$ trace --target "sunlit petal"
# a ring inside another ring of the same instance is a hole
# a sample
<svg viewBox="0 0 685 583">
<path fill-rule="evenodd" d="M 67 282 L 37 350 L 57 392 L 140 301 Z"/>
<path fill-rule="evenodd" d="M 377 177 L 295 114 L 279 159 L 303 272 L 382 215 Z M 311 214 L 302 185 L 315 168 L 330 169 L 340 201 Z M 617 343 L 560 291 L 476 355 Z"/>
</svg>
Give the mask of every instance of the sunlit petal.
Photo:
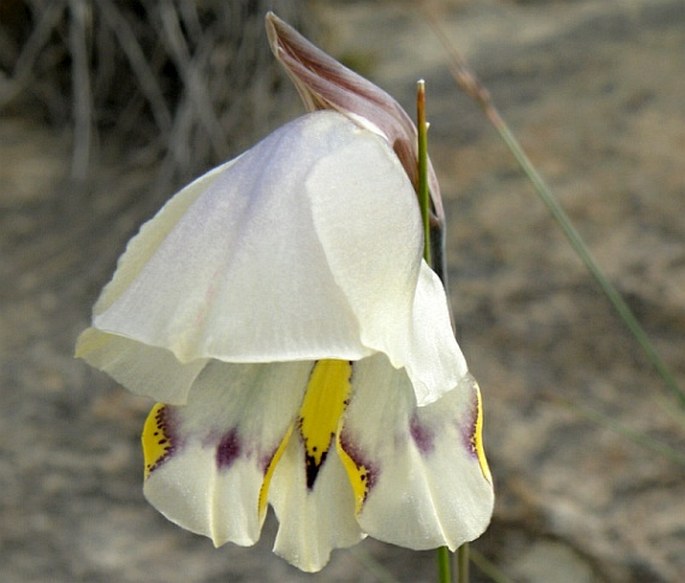
<svg viewBox="0 0 685 583">
<path fill-rule="evenodd" d="M 190 385 L 208 357 L 230 362 L 260 362 L 330 358 L 356 360 L 378 351 L 386 352 L 395 367 L 408 366 L 422 404 L 451 389 L 461 375 L 461 354 L 451 335 L 444 292 L 422 272 L 419 213 L 412 188 L 386 141 L 334 112 L 321 112 L 305 116 L 281 128 L 244 155 L 185 188 L 133 239 L 95 310 L 93 326 L 80 337 L 76 354 L 108 372 L 131 389 L 170 403 L 183 403 Z M 413 310 L 435 323 L 434 335 L 414 334 L 421 329 Z M 383 217 L 381 225 L 358 217 Z"/>
<path fill-rule="evenodd" d="M 410 117 L 396 100 L 385 91 L 340 63 L 313 44 L 292 27 L 272 13 L 266 15 L 266 30 L 273 53 L 283 66 L 297 89 L 308 111 L 323 109 L 339 111 L 363 126 L 377 128 L 386 138 L 393 149 L 414 187 L 418 182 L 418 163 L 417 130 Z M 439 185 L 432 166 L 429 160 L 428 176 L 430 191 L 433 203 L 434 221 L 442 224 L 444 217 Z"/>
<path fill-rule="evenodd" d="M 143 440 L 146 457 L 145 495 L 150 502 L 169 519 L 187 529 L 210 537 L 217 546 L 229 541 L 244 545 L 254 544 L 259 536 L 265 508 L 260 508 L 259 499 L 266 473 L 280 443 L 294 421 L 313 365 L 305 362 L 236 365 L 213 361 L 206 366 L 193 385 L 187 405 L 177 407 L 160 405 L 153 410 L 146 426 Z M 160 450 L 159 441 L 164 441 Z"/>
<path fill-rule="evenodd" d="M 406 369 L 414 390 L 418 405 L 423 406 L 433 402 L 447 392 L 455 389 L 468 370 L 464 356 L 455 339 L 451 325 L 446 296 L 442 284 L 437 275 L 422 261 L 414 299 L 412 329 L 407 335 L 409 350 L 402 364 Z"/>
<path fill-rule="evenodd" d="M 132 391 L 171 404 L 184 404 L 191 387 L 209 359 L 198 359 L 190 363 L 182 364 L 169 349 L 147 345 L 123 336 L 103 332 L 95 328 L 88 328 L 79 337 L 76 349 L 76 356 L 83 358 L 91 365 L 107 373 L 117 381 Z"/>
<path fill-rule="evenodd" d="M 479 403 L 476 384 L 470 376 L 466 376 L 458 388 L 445 394 L 439 401 L 424 407 L 416 407 L 413 390 L 406 373 L 391 368 L 383 356 L 379 355 L 356 363 L 353 378 L 354 393 L 346 415 L 341 437 L 342 447 L 367 473 L 368 488 L 358 519 L 363 531 L 380 540 L 415 549 L 427 549 L 445 545 L 452 549 L 479 536 L 489 523 L 493 504 L 493 491 L 484 456 L 479 456 Z"/>
<path fill-rule="evenodd" d="M 311 488 L 307 484 L 304 444 L 300 436 L 294 434 L 283 457 L 277 466 L 270 489 L 270 500 L 279 521 L 279 528 L 274 547 L 275 552 L 302 570 L 312 572 L 319 570 L 328 562 L 332 549 L 352 546 L 365 536 L 355 518 L 354 510 L 355 504 L 353 493 L 340 460 L 334 450 L 325 459 Z"/>
</svg>

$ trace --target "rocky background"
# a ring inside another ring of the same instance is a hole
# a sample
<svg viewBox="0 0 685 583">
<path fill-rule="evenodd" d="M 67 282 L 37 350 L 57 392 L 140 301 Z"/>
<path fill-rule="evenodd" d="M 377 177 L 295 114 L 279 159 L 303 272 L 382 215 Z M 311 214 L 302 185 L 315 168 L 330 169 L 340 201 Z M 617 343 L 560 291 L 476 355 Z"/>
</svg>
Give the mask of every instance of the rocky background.
<svg viewBox="0 0 685 583">
<path fill-rule="evenodd" d="M 0 571 L 5 582 L 435 581 L 434 553 L 413 553 L 369 540 L 355 548 L 335 552 L 329 566 L 317 576 L 303 575 L 269 552 L 275 525 L 270 518 L 261 542 L 251 550 L 228 545 L 215 551 L 209 541 L 173 527 L 142 499 L 139 434 L 149 404 L 71 356 L 76 336 L 87 324 L 92 303 L 113 271 L 116 259 L 135 230 L 188 177 L 235 153 L 300 110 L 283 74 L 246 75 L 232 102 L 244 107 L 221 117 L 223 132 L 209 137 L 209 127 L 181 107 L 188 95 L 182 83 L 167 87 L 163 94 L 172 117 L 166 122 L 155 119 L 146 97 L 124 94 L 116 77 L 109 85 L 94 86 L 93 103 L 107 104 L 118 116 L 105 121 L 84 119 L 99 131 L 86 132 L 71 108 L 69 67 L 79 59 L 60 57 L 53 47 L 88 27 L 56 26 L 26 79 L 17 87 L 17 47 L 29 37 L 23 26 L 38 2 L 2 2 L 0 25 Z M 326 49 L 393 93 L 411 113 L 417 78 L 427 79 L 431 154 L 441 180 L 450 230 L 447 232 L 451 295 L 460 341 L 486 398 L 485 439 L 499 497 L 491 529 L 473 547 L 479 566 L 488 561 L 513 582 L 680 582 L 685 576 L 684 414 L 573 253 L 560 231 L 478 108 L 456 89 L 447 69 L 448 57 L 421 14 L 426 4 L 408 1 L 305 2 L 268 4 L 301 26 Z M 628 301 L 681 385 L 685 384 L 685 7 L 682 0 L 453 0 L 434 3 L 442 26 L 490 91 L 500 111 L 581 231 L 602 266 Z M 681 461 L 632 441 L 616 424 L 669 447 Z M 233 65 L 212 60 L 210 51 L 198 40 L 191 48 L 208 50 L 207 73 Z M 239 3 L 256 14 L 251 30 L 261 29 L 260 2 Z M 50 75 L 66 66 L 64 85 L 55 87 Z M 492 578 L 475 564 L 471 581 L 489 581 Z M 79 1 L 55 3 L 79 15 Z M 246 122 L 245 102 L 262 109 Z M 263 35 L 255 33 L 250 46 L 266 46 Z M 120 60 L 123 43 L 106 46 Z"/>
</svg>

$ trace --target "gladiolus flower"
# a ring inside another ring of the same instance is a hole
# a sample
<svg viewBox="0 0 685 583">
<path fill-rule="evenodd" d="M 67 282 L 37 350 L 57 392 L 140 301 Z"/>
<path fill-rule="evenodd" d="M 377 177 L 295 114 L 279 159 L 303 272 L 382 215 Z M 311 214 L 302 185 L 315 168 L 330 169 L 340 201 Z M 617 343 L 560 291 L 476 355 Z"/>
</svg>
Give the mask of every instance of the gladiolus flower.
<svg viewBox="0 0 685 583">
<path fill-rule="evenodd" d="M 204 175 L 175 195 L 132 239 L 94 309 L 92 325 L 78 338 L 76 354 L 135 392 L 158 400 L 144 425 L 145 496 L 165 516 L 182 527 L 210 537 L 214 543 L 255 544 L 270 504 L 280 524 L 273 550 L 304 571 L 317 571 L 327 563 L 332 549 L 353 545 L 366 536 L 418 550 L 446 545 L 452 549 L 480 535 L 489 523 L 493 502 L 491 479 L 481 443 L 482 413 L 479 390 L 453 337 L 443 285 L 422 258 L 421 220 L 413 185 L 386 136 L 334 111 L 320 111 L 303 116 L 278 129 L 247 152 Z"/>
</svg>

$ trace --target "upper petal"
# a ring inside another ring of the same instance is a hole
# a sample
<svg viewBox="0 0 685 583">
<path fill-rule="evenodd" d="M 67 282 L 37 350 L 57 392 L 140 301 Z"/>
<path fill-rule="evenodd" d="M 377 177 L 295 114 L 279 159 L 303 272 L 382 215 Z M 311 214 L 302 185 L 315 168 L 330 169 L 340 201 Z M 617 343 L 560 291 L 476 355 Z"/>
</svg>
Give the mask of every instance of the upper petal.
<svg viewBox="0 0 685 583">
<path fill-rule="evenodd" d="M 170 351 L 181 364 L 211 358 L 234 362 L 259 362 L 329 358 L 356 360 L 379 350 L 388 352 L 396 367 L 408 361 L 415 290 L 421 258 L 420 218 L 412 188 L 393 152 L 381 137 L 362 129 L 338 113 L 320 112 L 302 117 L 281 128 L 239 158 L 202 177 L 175 196 L 129 244 L 113 278 L 96 305 L 92 327 L 79 340 L 76 354 L 120 377 L 127 385 L 128 371 L 145 369 L 148 353 L 111 336 Z M 182 402 L 194 372 L 184 368 L 175 387 L 173 378 L 149 384 L 143 391 L 162 400 L 172 396 L 174 402 Z M 155 376 L 154 365 L 145 376 Z M 130 388 L 140 390 L 134 379 Z"/>
<path fill-rule="evenodd" d="M 182 403 L 195 377 L 210 358 L 231 362 L 261 362 L 333 358 L 355 361 L 378 351 L 386 353 L 394 367 L 407 367 L 421 405 L 430 402 L 455 386 L 466 367 L 451 331 L 445 295 L 436 277 L 421 260 L 422 242 L 419 212 L 411 185 L 385 140 L 334 112 L 316 112 L 289 123 L 235 160 L 205 175 L 177 194 L 129 244 L 110 283 L 95 306 L 92 327 L 80 336 L 76 353 L 132 389 L 166 402 Z"/>
<path fill-rule="evenodd" d="M 370 124 L 382 132 L 398 157 L 412 184 L 416 187 L 418 180 L 418 143 L 416 127 L 409 116 L 394 98 L 377 86 L 340 63 L 310 42 L 287 23 L 277 17 L 272 11 L 266 14 L 266 30 L 273 53 L 283 66 L 295 85 L 307 109 L 311 111 L 319 109 L 339 111 L 362 125 Z M 443 225 L 444 217 L 439 185 L 429 159 L 428 177 L 433 207 L 433 222 Z"/>
<path fill-rule="evenodd" d="M 76 347 L 76 356 L 84 359 L 90 364 L 106 373 L 133 392 L 150 397 L 162 402 L 176 405 L 185 403 L 191 387 L 210 359 L 197 359 L 188 363 L 181 363 L 169 349 L 152 346 L 124 336 L 106 333 L 92 327 L 79 334 Z"/>
</svg>

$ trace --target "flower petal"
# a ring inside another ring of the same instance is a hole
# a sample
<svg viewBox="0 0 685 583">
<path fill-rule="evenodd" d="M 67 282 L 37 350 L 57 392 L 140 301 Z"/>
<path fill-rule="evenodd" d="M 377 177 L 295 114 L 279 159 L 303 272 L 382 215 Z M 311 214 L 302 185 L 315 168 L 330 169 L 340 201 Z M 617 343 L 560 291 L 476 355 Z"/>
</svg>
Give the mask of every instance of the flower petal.
<svg viewBox="0 0 685 583">
<path fill-rule="evenodd" d="M 296 417 L 313 363 L 278 363 L 266 365 L 249 364 L 241 365 L 211 361 L 198 377 L 192 388 L 187 405 L 179 407 L 159 405 L 154 408 L 146 424 L 143 440 L 146 462 L 145 494 L 150 503 L 172 521 L 187 529 L 210 537 L 217 546 L 229 541 L 242 545 L 252 545 L 259 537 L 264 516 L 265 504 L 260 505 L 260 493 L 275 454 Z"/>
<path fill-rule="evenodd" d="M 447 392 L 454 390 L 469 370 L 462 352 L 455 339 L 444 288 L 437 275 L 422 261 L 413 304 L 413 318 L 411 331 L 407 336 L 410 342 L 406 355 L 402 362 L 411 380 L 419 408 L 431 403 Z"/>
<path fill-rule="evenodd" d="M 328 268 L 360 323 L 359 331 L 362 344 L 376 351 L 386 353 L 395 368 L 407 367 L 421 406 L 433 401 L 455 386 L 467 371 L 466 362 L 454 338 L 444 289 L 437 276 L 421 258 L 422 233 L 418 208 L 405 179 L 391 166 L 376 163 L 373 167 L 367 167 L 370 153 L 355 140 L 342 147 L 336 155 L 321 159 L 312 170 L 307 180 L 307 192 L 311 194 L 311 204 L 314 226 L 327 260 Z M 331 176 L 338 176 L 341 160 L 354 171 L 331 180 Z M 332 354 L 338 358 L 346 356 Z"/>
<path fill-rule="evenodd" d="M 370 124 L 382 132 L 399 158 L 405 171 L 415 187 L 418 182 L 418 141 L 416 128 L 410 117 L 392 96 L 334 59 L 309 41 L 287 23 L 277 17 L 272 11 L 265 16 L 267 34 L 273 54 L 281 63 L 297 89 L 307 109 L 311 111 L 319 109 L 339 111 L 362 125 Z M 433 207 L 433 222 L 443 225 L 444 217 L 439 185 L 429 159 L 428 178 Z"/>
<path fill-rule="evenodd" d="M 377 539 L 417 550 L 446 546 L 453 550 L 465 542 L 475 539 L 484 531 L 490 519 L 493 506 L 493 491 L 479 439 L 480 424 L 478 390 L 475 381 L 468 374 L 457 387 L 432 404 L 416 408 L 413 390 L 405 372 L 393 369 L 382 354 L 356 363 L 352 379 L 354 393 L 349 404 L 340 440 L 344 451 L 367 473 L 368 489 L 357 520 L 365 532 Z"/>
<path fill-rule="evenodd" d="M 393 246 L 406 247 L 415 243 L 402 240 L 408 233 L 397 231 L 396 217 L 404 228 L 407 204 L 415 204 L 408 195 L 409 183 L 398 171 L 395 157 L 380 138 L 360 129 L 341 115 L 328 112 L 307 115 L 279 129 L 218 175 L 187 209 L 172 229 L 168 229 L 164 216 L 155 217 L 143 230 L 162 239 L 140 266 L 137 239 L 122 258 L 114 279 L 95 313 L 94 328 L 171 350 L 181 363 L 208 356 L 228 361 L 265 362 L 280 360 L 313 360 L 333 354 L 345 359 L 356 359 L 371 352 L 359 342 L 359 322 L 333 278 L 312 215 L 312 206 L 321 207 L 335 195 L 345 198 L 348 210 L 339 220 L 363 222 L 370 233 L 379 230 L 366 213 L 366 200 L 376 197 L 409 201 L 384 218 Z M 392 261 L 388 242 L 379 251 L 370 248 L 379 236 L 373 238 L 365 258 L 355 257 L 354 264 L 372 280 L 375 266 Z M 325 183 L 316 168 L 320 163 L 335 171 Z M 114 301 L 109 301 L 111 288 L 117 291 Z M 129 269 L 130 259 L 137 263 Z M 314 173 L 314 187 L 309 181 Z"/>
<path fill-rule="evenodd" d="M 170 350 L 147 345 L 123 336 L 105 333 L 95 328 L 88 328 L 79 336 L 76 347 L 76 356 L 84 359 L 91 365 L 103 371 L 130 390 L 139 394 L 148 396 L 168 404 L 180 405 L 186 402 L 188 393 L 195 380 L 207 363 L 209 359 L 198 359 L 186 364 L 180 363 Z"/>
<path fill-rule="evenodd" d="M 320 360 L 312 369 L 293 434 L 275 469 L 269 495 L 280 524 L 274 547 L 275 552 L 302 570 L 313 572 L 321 569 L 328 561 L 332 549 L 349 546 L 356 543 L 364 536 L 355 520 L 355 496 L 337 454 L 337 436 L 349 398 L 352 363 L 340 360 Z"/>
<path fill-rule="evenodd" d="M 79 343 L 79 354 L 88 360 L 95 345 L 100 348 L 97 362 L 110 362 L 120 357 L 107 354 L 107 344 L 96 336 L 103 334 L 121 336 L 149 346 L 169 349 L 182 364 L 211 357 L 230 362 L 260 362 L 330 358 L 356 360 L 373 352 L 363 341 L 360 327 L 378 330 L 396 319 L 408 331 L 421 250 L 418 210 L 412 189 L 395 156 L 382 138 L 355 125 L 341 114 L 320 111 L 300 118 L 281 128 L 232 163 L 193 184 L 206 186 L 201 193 L 186 189 L 142 229 L 120 261 L 116 274 L 95 308 L 93 328 Z M 168 394 L 183 395 L 187 388 L 164 389 L 157 396 L 158 382 L 145 392 L 162 401 Z M 141 370 L 145 365 L 132 349 L 122 365 Z"/>
<path fill-rule="evenodd" d="M 355 544 L 365 536 L 355 518 L 355 501 L 353 492 L 341 461 L 334 451 L 330 451 L 319 469 L 312 487 L 308 487 L 307 476 L 306 452 L 301 434 L 294 432 L 290 442 L 274 473 L 269 498 L 279 522 L 279 528 L 273 551 L 303 571 L 316 572 L 325 566 L 333 549 L 347 547 Z"/>
</svg>

